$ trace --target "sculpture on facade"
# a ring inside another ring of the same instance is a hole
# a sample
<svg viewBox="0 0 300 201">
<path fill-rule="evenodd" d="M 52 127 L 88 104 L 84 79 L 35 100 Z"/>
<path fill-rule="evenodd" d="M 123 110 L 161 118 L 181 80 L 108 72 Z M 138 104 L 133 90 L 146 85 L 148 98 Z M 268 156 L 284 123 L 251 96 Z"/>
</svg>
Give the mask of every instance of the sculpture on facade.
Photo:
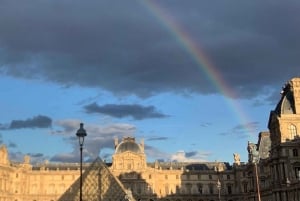
<svg viewBox="0 0 300 201">
<path fill-rule="evenodd" d="M 236 165 L 240 165 L 240 154 L 236 153 L 233 154 L 234 158 L 234 164 Z"/>
<path fill-rule="evenodd" d="M 248 141 L 248 148 L 247 146 L 248 154 L 248 162 L 253 163 L 258 163 L 259 159 L 259 152 L 258 152 L 256 144 L 252 143 Z"/>
</svg>

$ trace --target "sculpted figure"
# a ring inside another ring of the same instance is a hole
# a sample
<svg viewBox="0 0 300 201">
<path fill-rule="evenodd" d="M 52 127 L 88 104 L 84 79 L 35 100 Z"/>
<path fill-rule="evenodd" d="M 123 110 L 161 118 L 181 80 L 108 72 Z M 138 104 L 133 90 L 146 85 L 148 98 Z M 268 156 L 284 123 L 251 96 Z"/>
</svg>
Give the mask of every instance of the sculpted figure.
<svg viewBox="0 0 300 201">
<path fill-rule="evenodd" d="M 240 154 L 236 153 L 232 154 L 234 155 L 234 164 L 240 165 Z"/>
<path fill-rule="evenodd" d="M 29 164 L 30 162 L 30 156 L 26 155 L 24 157 L 24 162 L 25 164 Z"/>
<path fill-rule="evenodd" d="M 248 161 L 251 163 L 257 163 L 259 159 L 259 152 L 257 150 L 257 146 L 253 143 L 248 142 L 248 148 L 247 146 L 248 154 Z"/>
</svg>

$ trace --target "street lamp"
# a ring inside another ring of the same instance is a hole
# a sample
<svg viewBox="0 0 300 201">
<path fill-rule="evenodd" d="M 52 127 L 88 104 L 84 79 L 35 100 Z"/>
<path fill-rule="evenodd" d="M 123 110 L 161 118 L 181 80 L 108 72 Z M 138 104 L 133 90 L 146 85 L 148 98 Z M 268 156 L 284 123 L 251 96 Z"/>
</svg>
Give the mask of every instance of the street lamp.
<svg viewBox="0 0 300 201">
<path fill-rule="evenodd" d="M 218 197 L 219 201 L 221 201 L 220 193 L 221 189 L 221 183 L 219 179 L 218 180 L 216 186 L 217 186 L 218 192 Z"/>
<path fill-rule="evenodd" d="M 84 124 L 82 123 L 80 123 L 80 128 L 77 130 L 76 135 L 77 136 L 79 140 L 80 150 L 80 201 L 82 201 L 82 152 L 84 141 L 84 137 L 88 135 L 87 134 L 84 128 L 83 127 Z"/>
</svg>

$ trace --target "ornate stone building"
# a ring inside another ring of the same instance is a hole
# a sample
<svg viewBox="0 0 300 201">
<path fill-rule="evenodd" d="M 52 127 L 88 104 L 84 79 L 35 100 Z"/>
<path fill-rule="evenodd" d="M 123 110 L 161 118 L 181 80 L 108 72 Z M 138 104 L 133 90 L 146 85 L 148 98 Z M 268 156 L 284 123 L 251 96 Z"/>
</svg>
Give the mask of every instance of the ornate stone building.
<svg viewBox="0 0 300 201">
<path fill-rule="evenodd" d="M 121 140 L 115 139 L 115 152 L 112 158 L 112 164 L 105 163 L 98 158 L 91 164 L 84 164 L 83 183 L 83 201 L 114 201 L 129 200 L 152 201 L 156 200 L 173 201 L 294 201 L 300 201 L 300 136 L 299 132 L 300 126 L 300 78 L 293 78 L 283 88 L 279 102 L 275 108 L 270 114 L 268 125 L 269 131 L 259 133 L 257 143 L 248 142 L 248 146 L 244 149 L 248 151 L 248 162 L 241 162 L 238 154 L 234 153 L 234 164 L 223 162 L 200 162 L 194 163 L 172 162 L 160 162 L 148 163 L 144 150 L 144 141 L 137 142 L 131 137 L 126 137 Z M 56 164 L 46 162 L 42 164 L 31 164 L 29 156 L 25 156 L 24 162 L 13 162 L 9 160 L 6 148 L 3 144 L 0 148 L 0 201 L 74 201 L 79 200 L 79 181 L 80 167 L 78 163 L 60 163 Z"/>
</svg>

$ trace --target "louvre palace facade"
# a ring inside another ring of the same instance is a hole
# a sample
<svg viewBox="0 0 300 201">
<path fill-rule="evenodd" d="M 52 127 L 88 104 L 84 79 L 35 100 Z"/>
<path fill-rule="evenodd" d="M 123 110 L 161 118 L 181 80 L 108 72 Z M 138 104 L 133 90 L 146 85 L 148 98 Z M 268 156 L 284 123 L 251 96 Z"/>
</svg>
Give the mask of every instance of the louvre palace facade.
<svg viewBox="0 0 300 201">
<path fill-rule="evenodd" d="M 221 162 L 155 162 L 151 163 L 147 162 L 144 147 L 144 141 L 137 142 L 134 137 L 126 137 L 122 139 L 116 139 L 114 144 L 115 152 L 112 158 L 112 163 L 106 163 L 99 158 L 92 163 L 83 163 L 82 194 L 84 201 L 121 201 L 125 200 L 140 201 L 263 201 L 300 201 L 300 195 L 300 78 L 293 78 L 284 85 L 278 103 L 270 113 L 268 124 L 268 131 L 259 133 L 257 142 L 245 142 L 245 151 L 248 151 L 248 161 L 241 162 L 238 154 L 234 152 L 233 163 Z M 0 150 L 0 201 L 79 201 L 80 163 L 54 163 L 46 162 L 39 164 L 31 164 L 29 156 L 25 156 L 23 161 L 17 162 L 10 161 L 8 151 L 5 145 L 1 145 Z"/>
</svg>

